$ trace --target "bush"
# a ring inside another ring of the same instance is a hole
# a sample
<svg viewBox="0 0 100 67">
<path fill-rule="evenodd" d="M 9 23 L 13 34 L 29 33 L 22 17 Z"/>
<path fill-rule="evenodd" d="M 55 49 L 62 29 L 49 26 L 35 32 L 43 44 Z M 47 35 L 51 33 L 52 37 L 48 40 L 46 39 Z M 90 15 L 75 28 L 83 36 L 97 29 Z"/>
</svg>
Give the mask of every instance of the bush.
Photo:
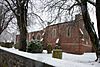
<svg viewBox="0 0 100 67">
<path fill-rule="evenodd" d="M 12 47 L 14 43 L 12 42 L 5 42 L 7 43 L 2 42 L 1 41 L 0 46 L 8 48 L 12 48 Z"/>
<path fill-rule="evenodd" d="M 19 49 L 20 49 L 20 45 L 21 44 L 17 43 L 15 45 L 14 43 L 14 48 Z"/>
<path fill-rule="evenodd" d="M 43 49 L 43 45 L 42 45 L 41 41 L 37 40 L 32 41 L 30 42 L 28 47 L 27 52 L 36 53 L 42 53 Z"/>
<path fill-rule="evenodd" d="M 52 53 L 52 47 L 49 43 L 47 46 L 47 53 Z"/>
</svg>

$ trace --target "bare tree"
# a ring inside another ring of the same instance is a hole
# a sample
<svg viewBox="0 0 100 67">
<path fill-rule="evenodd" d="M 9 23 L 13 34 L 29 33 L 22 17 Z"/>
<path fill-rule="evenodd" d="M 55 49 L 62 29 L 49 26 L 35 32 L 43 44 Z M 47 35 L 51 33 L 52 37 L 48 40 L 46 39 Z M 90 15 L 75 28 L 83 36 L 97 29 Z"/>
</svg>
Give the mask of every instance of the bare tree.
<svg viewBox="0 0 100 67">
<path fill-rule="evenodd" d="M 14 20 L 17 20 L 17 24 L 19 28 L 20 34 L 20 43 L 21 47 L 20 50 L 25 51 L 26 47 L 27 43 L 26 45 L 27 32 L 27 28 L 26 28 L 28 24 L 29 24 L 34 25 L 32 23 L 37 19 L 39 23 L 39 25 L 42 25 L 40 26 L 44 28 L 43 22 L 44 22 L 40 16 L 34 12 L 34 8 L 33 10 L 32 6 L 36 6 L 31 2 L 33 1 L 25 0 L 4 0 L 3 3 L 4 1 L 3 5 L 7 7 L 6 8 L 10 10 L 8 13 L 12 13 L 14 18 L 17 18 Z M 30 13 L 26 13 L 28 12 L 28 1 L 31 5 L 31 9 L 32 8 L 29 12 Z M 30 16 L 33 17 L 31 20 Z M 27 22 L 28 19 L 28 23 Z M 9 20 L 8 22 L 10 22 Z M 28 15 L 28 18 L 27 17 Z"/>
<path fill-rule="evenodd" d="M 75 0 L 48 0 L 46 6 L 44 7 L 45 9 L 45 11 L 49 12 L 50 17 L 51 15 L 51 20 L 49 21 L 54 22 L 52 21 L 57 21 L 57 18 L 59 20 L 60 19 L 62 21 L 67 21 L 72 20 L 75 18 L 72 16 L 76 16 L 74 15 L 80 13 L 80 8 L 79 7 L 75 8 L 77 7 L 73 8 L 71 8 L 73 4 L 76 4 Z M 54 18 L 54 19 L 53 20 L 53 18 Z"/>
<path fill-rule="evenodd" d="M 5 4 L 7 4 L 9 9 L 12 11 L 15 16 L 17 20 L 17 24 L 19 28 L 20 34 L 20 46 L 21 46 L 20 50 L 25 51 L 26 51 L 26 47 L 27 45 L 26 41 L 27 35 L 27 27 L 26 29 L 27 23 L 27 16 L 28 4 L 29 0 L 4 0 L 5 2 Z"/>
<path fill-rule="evenodd" d="M 12 21 L 13 17 L 14 17 L 12 13 L 11 13 L 9 8 L 8 8 L 6 4 L 5 6 L 3 1 L 0 1 L 0 36 L 1 34 L 7 27 L 10 21 Z"/>
<path fill-rule="evenodd" d="M 83 17 L 84 23 L 85 23 L 85 27 L 88 32 L 88 34 L 89 34 L 94 47 L 95 47 L 97 59 L 95 60 L 97 61 L 99 57 L 100 59 L 99 55 L 100 57 L 100 48 L 99 44 L 100 46 L 99 40 L 100 42 L 100 29 L 99 25 L 100 25 L 99 17 L 100 13 L 99 14 L 100 8 L 99 6 L 100 2 L 99 0 L 96 0 L 96 3 L 90 0 L 81 0 L 81 4 L 80 5 Z M 98 33 L 99 37 L 97 37 L 96 33 L 92 24 L 91 23 L 90 17 L 88 11 L 87 7 L 87 3 L 89 3 L 95 6 L 96 8 L 96 13 L 97 21 Z M 79 4 L 79 0 L 75 0 L 78 2 Z"/>
<path fill-rule="evenodd" d="M 84 23 L 85 23 L 85 27 L 88 32 L 88 33 L 90 36 L 91 40 L 96 52 L 97 59 L 95 60 L 98 60 L 98 52 L 99 40 L 97 36 L 94 28 L 92 24 L 91 23 L 90 17 L 88 12 L 87 5 L 88 0 L 81 0 L 81 4 L 80 4 L 83 17 Z M 89 0 L 89 2 L 90 2 L 90 1 Z"/>
</svg>

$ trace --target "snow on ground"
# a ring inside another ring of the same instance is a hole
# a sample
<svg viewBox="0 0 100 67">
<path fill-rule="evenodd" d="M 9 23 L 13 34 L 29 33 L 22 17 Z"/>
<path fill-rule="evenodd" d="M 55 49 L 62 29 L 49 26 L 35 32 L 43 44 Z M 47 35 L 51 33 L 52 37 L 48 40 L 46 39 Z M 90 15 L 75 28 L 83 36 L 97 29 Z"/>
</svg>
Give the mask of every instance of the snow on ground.
<svg viewBox="0 0 100 67">
<path fill-rule="evenodd" d="M 63 56 L 62 59 L 63 60 L 59 59 L 52 58 L 52 54 L 47 54 L 47 51 L 45 50 L 44 49 L 43 53 L 30 53 L 19 51 L 16 49 L 12 48 L 8 48 L 0 47 L 0 49 L 10 52 L 16 54 L 26 57 L 32 59 L 43 62 L 44 63 L 46 63 L 52 65 L 56 67 L 100 67 L 100 63 L 93 61 L 97 58 L 96 57 L 95 53 L 85 53 L 82 55 L 78 55 L 66 53 L 63 52 Z"/>
</svg>

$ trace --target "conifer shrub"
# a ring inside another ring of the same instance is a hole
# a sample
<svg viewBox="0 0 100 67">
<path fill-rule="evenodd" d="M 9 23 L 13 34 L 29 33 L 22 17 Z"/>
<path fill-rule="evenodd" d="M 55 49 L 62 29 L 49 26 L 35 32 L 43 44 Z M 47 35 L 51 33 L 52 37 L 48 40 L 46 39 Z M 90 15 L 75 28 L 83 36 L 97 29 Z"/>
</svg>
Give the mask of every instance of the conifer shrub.
<svg viewBox="0 0 100 67">
<path fill-rule="evenodd" d="M 42 45 L 41 41 L 37 40 L 34 40 L 30 42 L 28 47 L 27 52 L 36 53 L 42 53 L 43 49 L 43 45 Z"/>
<path fill-rule="evenodd" d="M 47 53 L 52 53 L 52 47 L 49 43 L 47 46 Z"/>
</svg>

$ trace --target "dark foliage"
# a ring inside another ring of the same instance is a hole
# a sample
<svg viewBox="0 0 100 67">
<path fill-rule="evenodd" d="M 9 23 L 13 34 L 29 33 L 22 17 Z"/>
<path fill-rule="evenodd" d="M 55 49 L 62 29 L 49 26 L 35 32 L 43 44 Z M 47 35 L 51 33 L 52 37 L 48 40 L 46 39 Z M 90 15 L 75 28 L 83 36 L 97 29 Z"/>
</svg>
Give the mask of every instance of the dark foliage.
<svg viewBox="0 0 100 67">
<path fill-rule="evenodd" d="M 27 51 L 33 53 L 42 53 L 43 49 L 43 45 L 42 45 L 41 41 L 37 40 L 33 40 L 35 41 L 31 41 L 29 44 L 28 49 Z"/>
</svg>

